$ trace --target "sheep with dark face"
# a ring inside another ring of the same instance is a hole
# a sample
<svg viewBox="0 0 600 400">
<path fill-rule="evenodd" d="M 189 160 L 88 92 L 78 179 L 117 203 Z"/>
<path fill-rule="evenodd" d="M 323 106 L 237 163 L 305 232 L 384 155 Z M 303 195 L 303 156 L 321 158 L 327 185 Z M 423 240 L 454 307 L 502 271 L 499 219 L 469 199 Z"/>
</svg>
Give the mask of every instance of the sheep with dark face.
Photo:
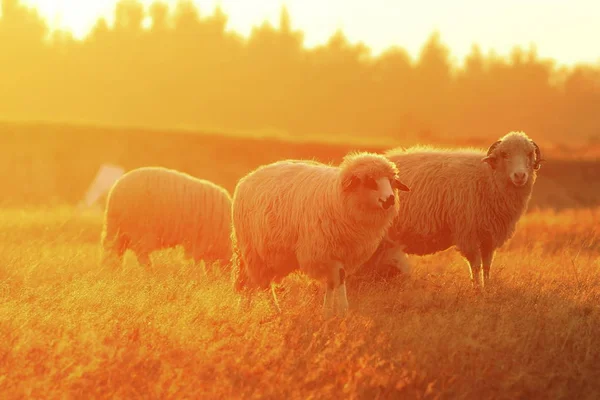
<svg viewBox="0 0 600 400">
<path fill-rule="evenodd" d="M 399 213 L 388 233 L 388 238 L 395 244 L 390 247 L 389 240 L 380 242 L 380 246 L 366 266 L 366 272 L 376 267 L 370 263 L 380 264 L 377 269 L 393 263 L 399 251 L 416 255 L 432 254 L 454 246 L 469 263 L 473 285 L 479 287 L 489 282 L 490 269 L 496 249 L 503 245 L 514 233 L 517 222 L 526 211 L 532 192 L 537 173 L 543 161 L 539 147 L 524 132 L 510 132 L 490 146 L 486 152 L 473 149 L 461 149 L 455 150 L 418 146 L 404 150 L 396 149 L 387 152 L 386 156 L 398 166 L 400 179 L 411 188 L 411 192 L 401 196 Z"/>
<path fill-rule="evenodd" d="M 347 154 L 340 166 L 333 166 L 311 161 L 285 160 L 261 166 L 239 180 L 233 195 L 232 211 L 234 255 L 233 264 L 240 267 L 235 286 L 238 291 L 245 289 L 267 289 L 292 272 L 300 270 L 315 279 L 322 280 L 327 284 L 323 309 L 326 317 L 334 313 L 334 294 L 337 299 L 337 310 L 344 314 L 348 308 L 345 279 L 372 256 L 397 212 L 398 206 L 396 189 L 409 190 L 397 178 L 397 167 L 384 156 L 370 153 Z"/>
</svg>

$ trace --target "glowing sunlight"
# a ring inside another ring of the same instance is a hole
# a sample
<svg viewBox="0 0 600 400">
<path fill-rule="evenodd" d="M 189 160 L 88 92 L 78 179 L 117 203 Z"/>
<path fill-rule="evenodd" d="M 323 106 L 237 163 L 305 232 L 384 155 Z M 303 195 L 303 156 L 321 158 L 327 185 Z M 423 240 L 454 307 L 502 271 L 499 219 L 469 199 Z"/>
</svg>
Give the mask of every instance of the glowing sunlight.
<svg viewBox="0 0 600 400">
<path fill-rule="evenodd" d="M 577 62 L 597 63 L 600 59 L 600 53 L 592 50 L 591 41 L 600 36 L 600 25 L 596 21 L 600 12 L 600 2 L 589 0 L 542 0 L 487 2 L 468 0 L 445 1 L 441 0 L 408 1 L 402 0 L 255 0 L 251 1 L 229 0 L 192 0 L 199 8 L 202 16 L 212 14 L 218 4 L 229 18 L 227 28 L 247 36 L 253 27 L 267 21 L 277 24 L 281 8 L 285 4 L 291 15 L 293 27 L 304 32 L 306 46 L 311 47 L 324 42 L 338 29 L 342 29 L 351 42 L 362 41 L 370 46 L 375 55 L 394 45 L 405 48 L 414 58 L 433 30 L 439 30 L 457 62 L 461 63 L 475 41 L 487 52 L 492 49 L 500 54 L 508 54 L 515 45 L 526 47 L 535 42 L 541 56 L 554 58 L 562 64 L 571 65 Z M 61 28 L 71 30 L 75 37 L 81 38 L 89 31 L 100 15 L 111 21 L 115 0 L 80 1 L 76 0 L 24 0 L 25 4 L 37 7 L 52 28 Z M 147 8 L 154 0 L 139 0 Z M 163 0 L 171 6 L 176 6 L 177 0 Z"/>
<path fill-rule="evenodd" d="M 0 399 L 124 398 L 191 399 L 499 399 L 600 399 L 600 45 L 600 0 L 0 0 Z"/>
</svg>

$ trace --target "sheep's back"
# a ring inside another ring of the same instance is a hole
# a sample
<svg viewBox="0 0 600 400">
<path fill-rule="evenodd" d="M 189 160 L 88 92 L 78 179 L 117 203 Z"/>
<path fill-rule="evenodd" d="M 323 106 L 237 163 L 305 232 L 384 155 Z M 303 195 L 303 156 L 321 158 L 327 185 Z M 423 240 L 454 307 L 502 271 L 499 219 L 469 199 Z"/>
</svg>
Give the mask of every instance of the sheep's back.
<svg viewBox="0 0 600 400">
<path fill-rule="evenodd" d="M 477 212 L 485 201 L 485 186 L 488 180 L 484 170 L 485 166 L 481 162 L 482 154 L 474 151 L 457 152 L 452 154 L 442 151 L 430 151 L 398 153 L 388 156 L 398 167 L 400 180 L 411 188 L 411 192 L 400 192 L 399 213 L 390 232 L 391 237 L 407 245 L 406 252 L 414 254 L 428 254 L 446 249 L 453 244 L 456 231 L 477 224 L 476 216 Z"/>
<path fill-rule="evenodd" d="M 147 167 L 134 170 L 123 176 L 115 185 L 110 194 L 107 212 L 107 220 L 119 224 L 120 230 L 132 238 L 154 244 L 154 247 L 169 247 L 193 238 L 204 223 L 201 217 L 208 214 L 202 212 L 202 204 L 207 193 L 206 189 L 199 180 L 180 172 L 158 167 Z"/>
<path fill-rule="evenodd" d="M 312 206 L 322 200 L 327 194 L 336 189 L 333 185 L 337 175 L 333 168 L 315 163 L 308 164 L 297 162 L 281 162 L 262 167 L 252 172 L 238 182 L 233 201 L 233 220 L 240 247 L 252 243 L 256 251 L 264 257 L 268 254 L 282 254 L 281 257 L 286 257 L 285 253 L 293 252 L 300 236 L 308 230 L 314 231 L 316 223 L 322 217 L 320 208 Z"/>
</svg>

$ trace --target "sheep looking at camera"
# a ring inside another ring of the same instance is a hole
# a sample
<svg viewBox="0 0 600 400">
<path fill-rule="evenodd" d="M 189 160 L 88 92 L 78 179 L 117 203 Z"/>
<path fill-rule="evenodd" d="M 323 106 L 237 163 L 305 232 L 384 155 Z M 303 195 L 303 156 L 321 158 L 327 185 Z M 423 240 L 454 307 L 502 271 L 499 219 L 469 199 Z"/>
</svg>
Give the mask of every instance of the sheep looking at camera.
<svg viewBox="0 0 600 400">
<path fill-rule="evenodd" d="M 337 310 L 344 314 L 348 308 L 346 293 L 345 278 L 371 257 L 397 213 L 398 205 L 396 189 L 409 190 L 397 178 L 397 167 L 382 155 L 361 152 L 348 154 L 339 166 L 332 166 L 313 161 L 285 160 L 262 166 L 240 179 L 234 192 L 232 208 L 234 263 L 240 266 L 235 286 L 237 290 L 259 288 L 264 290 L 294 271 L 300 270 L 313 278 L 326 282 L 326 291 L 323 308 L 326 317 L 334 313 L 334 294 L 337 298 Z"/>
<path fill-rule="evenodd" d="M 419 146 L 404 150 L 396 149 L 387 152 L 386 156 L 398 166 L 400 179 L 411 188 L 411 192 L 401 196 L 399 213 L 388 233 L 395 246 L 389 246 L 388 241 L 382 241 L 372 258 L 365 266 L 367 272 L 376 268 L 373 264 L 380 260 L 384 263 L 391 258 L 386 255 L 400 249 L 408 254 L 421 255 L 432 254 L 455 246 L 462 256 L 468 261 L 474 286 L 479 287 L 489 282 L 490 269 L 496 249 L 503 245 L 514 233 L 517 222 L 526 211 L 542 160 L 539 146 L 523 132 L 510 132 L 490 146 L 486 152 L 473 149 L 450 150 Z M 483 264 L 483 278 L 480 272 Z"/>
</svg>

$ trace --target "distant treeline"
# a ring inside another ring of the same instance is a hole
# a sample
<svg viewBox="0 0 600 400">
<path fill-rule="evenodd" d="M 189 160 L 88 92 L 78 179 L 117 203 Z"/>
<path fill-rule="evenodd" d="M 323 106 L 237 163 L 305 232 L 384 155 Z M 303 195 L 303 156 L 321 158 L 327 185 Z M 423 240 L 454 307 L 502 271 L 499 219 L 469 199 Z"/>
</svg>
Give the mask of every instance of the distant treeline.
<svg viewBox="0 0 600 400">
<path fill-rule="evenodd" d="M 225 30 L 227 17 L 219 8 L 211 15 L 201 14 L 190 1 L 182 1 L 172 11 L 165 4 L 155 3 L 147 12 L 138 1 L 122 1 L 116 5 L 114 27 L 101 18 L 86 39 L 80 42 L 64 31 L 50 33 L 45 21 L 34 11 L 20 4 L 18 0 L 2 0 L 2 17 L 0 21 L 0 118 L 15 120 L 66 121 L 156 127 L 182 127 L 228 131 L 283 131 L 293 135 L 372 136 L 398 138 L 409 135 L 421 137 L 479 137 L 494 138 L 511 130 L 524 130 L 535 138 L 563 142 L 600 141 L 600 65 L 559 68 L 551 61 L 539 59 L 533 47 L 527 51 L 516 47 L 508 59 L 492 54 L 484 55 L 475 44 L 463 68 L 456 68 L 438 33 L 432 34 L 415 61 L 401 48 L 393 48 L 374 58 L 366 46 L 349 44 L 342 32 L 335 33 L 325 45 L 311 49 L 304 48 L 302 32 L 294 29 L 288 12 L 283 8 L 278 28 L 263 23 L 247 39 Z M 152 26 L 145 30 L 142 25 L 148 12 Z"/>
</svg>

